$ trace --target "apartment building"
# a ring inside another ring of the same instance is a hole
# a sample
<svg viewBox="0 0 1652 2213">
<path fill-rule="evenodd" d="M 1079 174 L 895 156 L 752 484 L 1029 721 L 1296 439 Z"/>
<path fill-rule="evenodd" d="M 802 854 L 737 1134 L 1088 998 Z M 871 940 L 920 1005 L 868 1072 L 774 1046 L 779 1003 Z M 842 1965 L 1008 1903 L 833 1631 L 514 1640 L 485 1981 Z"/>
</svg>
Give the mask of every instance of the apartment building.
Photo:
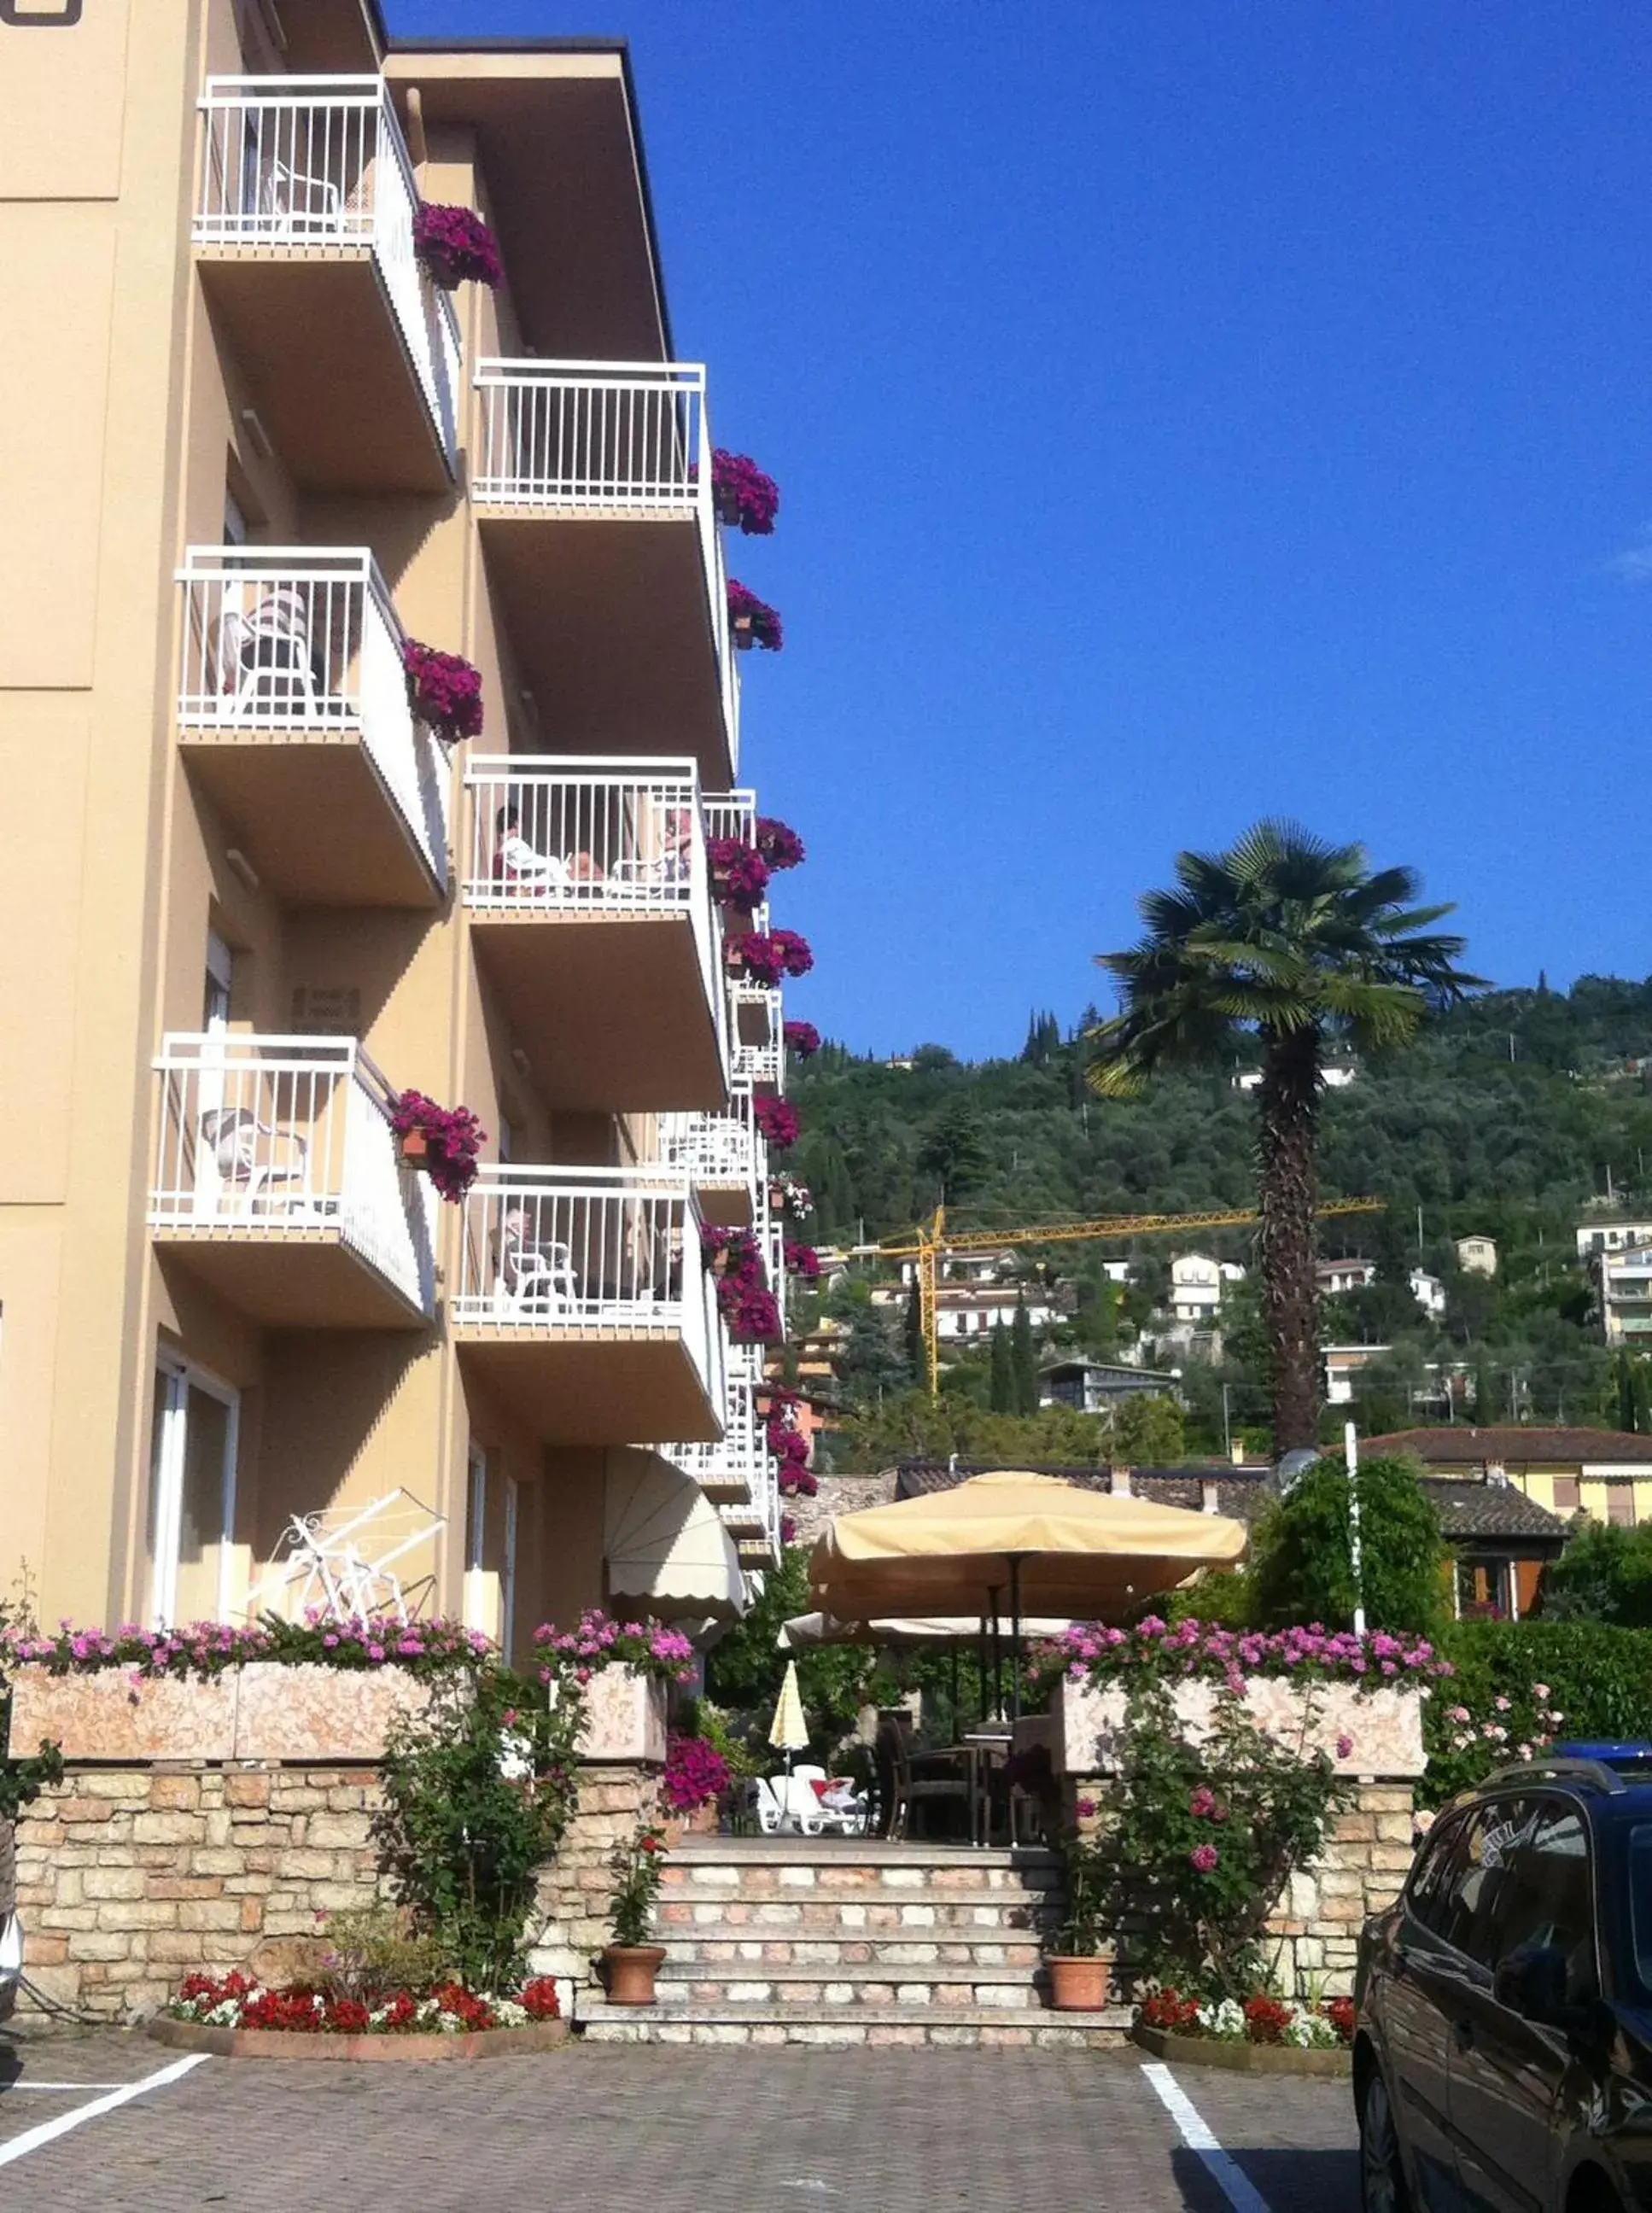
<svg viewBox="0 0 1652 2213">
<path fill-rule="evenodd" d="M 0 21 L 0 214 L 16 284 L 0 343 L 0 737 L 7 803 L 0 811 L 0 1089 L 11 1140 L 0 1157 L 0 1582 L 24 1576 L 43 1619 L 178 1621 L 296 1606 L 331 1589 L 457 1613 L 517 1649 L 535 1624 L 603 1601 L 703 1617 L 736 1609 L 777 1542 L 774 1473 L 753 1409 L 761 1348 L 729 1344 L 700 1248 L 705 1220 L 754 1228 L 783 1294 L 757 1100 L 784 1081 L 779 992 L 730 980 L 705 838 L 752 833 L 704 369 L 674 360 L 630 70 L 614 42 L 390 46 L 368 0 L 99 0 Z M 455 1205 L 401 1158 L 392 1117 L 408 1092 L 474 1112 L 486 1134 L 476 1179 Z M 465 659 L 481 674 L 483 734 L 449 746 L 414 709 L 405 668 L 409 641 Z M 438 287 L 413 248 L 421 202 L 474 210 L 498 245 L 501 281 Z"/>
</svg>

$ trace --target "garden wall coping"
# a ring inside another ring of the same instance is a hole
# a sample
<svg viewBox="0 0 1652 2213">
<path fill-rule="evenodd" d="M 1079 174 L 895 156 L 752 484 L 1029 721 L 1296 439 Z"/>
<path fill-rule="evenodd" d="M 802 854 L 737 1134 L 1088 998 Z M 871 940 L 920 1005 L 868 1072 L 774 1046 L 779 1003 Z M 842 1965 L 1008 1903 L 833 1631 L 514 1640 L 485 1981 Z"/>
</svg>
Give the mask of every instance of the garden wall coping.
<svg viewBox="0 0 1652 2213">
<path fill-rule="evenodd" d="M 1247 1678 L 1245 1704 L 1258 1725 L 1279 1742 L 1326 1753 L 1341 1777 L 1415 1779 L 1422 1775 L 1426 1763 L 1418 1689 L 1388 1686 L 1364 1692 L 1351 1683 L 1302 1684 L 1271 1675 Z M 1052 1698 L 1049 1742 L 1055 1772 L 1076 1776 L 1105 1776 L 1118 1771 L 1119 1740 L 1126 1713 L 1126 1692 L 1121 1686 L 1096 1686 L 1063 1677 Z M 1178 1716 L 1195 1741 L 1209 1732 L 1218 1686 L 1195 1680 L 1175 1686 L 1173 1695 Z M 1339 1757 L 1337 1744 L 1344 1737 L 1351 1741 L 1350 1752 Z"/>
</svg>

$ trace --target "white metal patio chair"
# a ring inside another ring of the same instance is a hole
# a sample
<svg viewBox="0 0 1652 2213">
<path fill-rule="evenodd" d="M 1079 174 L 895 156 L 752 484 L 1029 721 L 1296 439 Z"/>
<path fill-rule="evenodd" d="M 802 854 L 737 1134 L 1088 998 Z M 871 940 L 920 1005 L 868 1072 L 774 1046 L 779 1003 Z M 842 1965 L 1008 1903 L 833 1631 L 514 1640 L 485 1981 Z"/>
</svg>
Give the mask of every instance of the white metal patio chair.
<svg viewBox="0 0 1652 2213">
<path fill-rule="evenodd" d="M 220 628 L 221 688 L 233 694 L 229 713 L 237 722 L 260 708 L 290 716 L 302 708 L 304 721 L 312 726 L 324 720 L 322 704 L 316 687 L 309 607 L 304 594 L 294 585 L 279 585 L 259 596 L 245 614 L 227 607 Z"/>
<path fill-rule="evenodd" d="M 201 1135 L 219 1176 L 236 1193 L 241 1211 L 253 1215 L 261 1200 L 267 1208 L 277 1198 L 286 1212 L 314 1203 L 308 1188 L 309 1145 L 302 1134 L 262 1120 L 250 1107 L 209 1108 L 199 1116 Z M 285 1159 L 277 1158 L 275 1143 L 277 1139 L 291 1149 Z M 271 1186 L 286 1186 L 274 1192 Z"/>
<path fill-rule="evenodd" d="M 277 158 L 271 161 L 264 181 L 262 213 L 271 221 L 271 235 L 278 238 L 306 239 L 342 232 L 344 225 L 344 204 L 338 186 L 327 179 L 304 174 Z"/>
</svg>

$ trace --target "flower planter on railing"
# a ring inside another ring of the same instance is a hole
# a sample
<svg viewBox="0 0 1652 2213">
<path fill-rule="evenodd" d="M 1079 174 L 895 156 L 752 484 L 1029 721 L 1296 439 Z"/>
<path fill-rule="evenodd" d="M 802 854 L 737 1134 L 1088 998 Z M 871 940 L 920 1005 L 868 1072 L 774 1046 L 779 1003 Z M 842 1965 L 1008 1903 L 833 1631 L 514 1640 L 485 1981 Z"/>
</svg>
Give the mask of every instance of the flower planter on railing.
<svg viewBox="0 0 1652 2213">
<path fill-rule="evenodd" d="M 483 218 L 464 206 L 420 202 L 413 220 L 413 246 L 418 261 L 438 289 L 451 292 L 465 281 L 475 281 L 491 289 L 503 282 L 503 266 L 493 235 Z"/>
</svg>

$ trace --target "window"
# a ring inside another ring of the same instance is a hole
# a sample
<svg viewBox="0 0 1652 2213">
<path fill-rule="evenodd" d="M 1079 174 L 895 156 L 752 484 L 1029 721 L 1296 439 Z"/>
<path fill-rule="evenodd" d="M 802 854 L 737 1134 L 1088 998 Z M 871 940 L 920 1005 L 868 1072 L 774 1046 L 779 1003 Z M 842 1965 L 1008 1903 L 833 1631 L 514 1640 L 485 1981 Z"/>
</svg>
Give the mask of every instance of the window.
<svg viewBox="0 0 1652 2213">
<path fill-rule="evenodd" d="M 1424 1844 L 1415 1865 L 1406 1891 L 1406 1902 L 1414 1917 L 1433 1928 L 1442 1886 L 1452 1880 L 1454 1856 L 1463 1838 L 1462 1821 L 1455 1820 L 1437 1826 Z"/>
<path fill-rule="evenodd" d="M 1553 1484 L 1553 1510 L 1559 1514 L 1576 1513 L 1581 1508 L 1581 1482 L 1578 1477 L 1556 1477 Z"/>
<path fill-rule="evenodd" d="M 1529 1801 L 1504 1800 L 1474 1809 L 1454 1830 L 1423 1893 L 1412 1893 L 1412 1911 L 1442 1942 L 1489 1968 L 1493 1963 L 1492 1918 L 1506 1866 L 1524 1839 L 1533 1816 Z"/>
<path fill-rule="evenodd" d="M 1634 1527 L 1637 1518 L 1633 1484 L 1628 1482 L 1613 1482 L 1606 1486 L 1607 1521 L 1611 1526 Z"/>
<path fill-rule="evenodd" d="M 1558 1801 L 1539 1801 L 1528 1812 L 1498 1893 L 1490 1933 L 1492 1956 L 1498 1961 L 1520 1950 L 1537 1947 L 1558 1948 L 1567 1955 L 1566 2003 L 1581 2003 L 1594 1995 L 1597 1989 L 1589 1846 L 1586 1825 L 1579 1811 Z"/>
<path fill-rule="evenodd" d="M 1455 1564 L 1456 1608 L 1459 1618 L 1507 1617 L 1511 1612 L 1508 1561 L 1460 1556 Z"/>
<path fill-rule="evenodd" d="M 1637 1823 L 1631 1829 L 1625 1870 L 1636 1971 L 1643 1990 L 1652 1994 L 1652 1823 Z"/>
<path fill-rule="evenodd" d="M 238 1400 L 234 1390 L 186 1363 L 162 1358 L 155 1370 L 147 1531 L 149 1584 L 147 1611 L 159 1625 L 225 1618 L 229 1612 Z"/>
</svg>

